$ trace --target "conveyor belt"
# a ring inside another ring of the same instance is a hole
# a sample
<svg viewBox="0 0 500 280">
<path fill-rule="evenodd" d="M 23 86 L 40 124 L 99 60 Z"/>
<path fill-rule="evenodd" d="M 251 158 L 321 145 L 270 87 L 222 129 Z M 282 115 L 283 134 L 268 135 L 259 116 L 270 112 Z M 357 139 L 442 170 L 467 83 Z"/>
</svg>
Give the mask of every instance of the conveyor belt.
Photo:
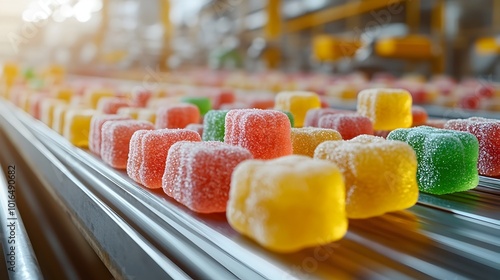
<svg viewBox="0 0 500 280">
<path fill-rule="evenodd" d="M 167 197 L 160 191 L 146 190 L 129 179 L 124 173 L 108 167 L 87 151 L 76 148 L 59 135 L 18 109 L 8 108 L 5 103 L 0 103 L 0 123 L 22 150 L 26 158 L 30 158 L 72 212 L 96 250 L 116 277 L 144 279 L 158 278 L 265 279 L 334 279 L 365 278 L 423 279 L 428 278 L 451 279 L 499 279 L 500 272 L 500 185 L 497 179 L 481 178 L 480 186 L 468 192 L 442 196 L 421 194 L 417 205 L 409 209 L 366 220 L 351 220 L 348 233 L 341 241 L 291 254 L 276 254 L 266 250 L 232 230 L 223 215 L 202 215 L 194 213 Z"/>
</svg>

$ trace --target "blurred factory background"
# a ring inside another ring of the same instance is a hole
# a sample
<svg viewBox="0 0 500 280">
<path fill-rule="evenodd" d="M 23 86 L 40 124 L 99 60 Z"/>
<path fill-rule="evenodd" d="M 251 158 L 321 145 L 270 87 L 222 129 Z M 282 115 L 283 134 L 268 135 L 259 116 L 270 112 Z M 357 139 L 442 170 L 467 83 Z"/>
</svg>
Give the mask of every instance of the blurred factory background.
<svg viewBox="0 0 500 280">
<path fill-rule="evenodd" d="M 0 0 L 0 61 L 15 61 L 27 66 L 37 66 L 57 63 L 64 66 L 71 72 L 105 73 L 112 70 L 140 71 L 147 67 L 157 67 L 163 70 L 203 67 L 232 70 L 238 68 L 253 72 L 274 69 L 292 73 L 305 71 L 345 73 L 360 70 L 368 73 L 381 72 L 397 73 L 447 74 L 456 78 L 484 76 L 498 80 L 500 73 L 499 55 L 500 49 L 500 0 L 356 0 L 352 1 L 342 0 L 150 0 L 22 0 L 13 1 Z"/>
</svg>

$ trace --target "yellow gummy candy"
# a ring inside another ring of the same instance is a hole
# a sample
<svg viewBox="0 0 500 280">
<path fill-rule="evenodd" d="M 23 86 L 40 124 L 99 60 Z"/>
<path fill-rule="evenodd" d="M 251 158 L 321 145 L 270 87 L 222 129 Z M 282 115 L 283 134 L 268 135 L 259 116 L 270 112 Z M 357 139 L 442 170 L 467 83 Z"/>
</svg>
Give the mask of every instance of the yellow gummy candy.
<svg viewBox="0 0 500 280">
<path fill-rule="evenodd" d="M 360 115 L 370 118 L 373 123 L 374 130 L 393 130 L 399 128 L 409 128 L 412 124 L 412 113 L 411 109 L 412 105 L 412 99 L 411 95 L 408 91 L 401 89 L 367 89 L 360 92 L 358 96 L 357 111 Z"/>
<path fill-rule="evenodd" d="M 88 146 L 89 134 L 91 121 L 92 117 L 96 114 L 96 110 L 86 109 L 69 109 L 66 113 L 64 117 L 64 123 L 63 136 L 67 139 L 74 145 L 78 147 L 87 148 Z"/>
<path fill-rule="evenodd" d="M 275 109 L 279 110 L 288 111 L 294 116 L 295 127 L 302 127 L 304 123 L 305 117 L 308 110 L 322 107 L 321 106 L 321 102 L 318 95 L 312 92 L 298 91 L 292 91 L 290 92 L 282 92 L 278 94 L 275 99 Z"/>
<path fill-rule="evenodd" d="M 227 209 L 227 217 L 230 224 L 235 230 L 255 240 L 264 247 L 277 252 L 288 252 L 297 251 L 306 247 L 324 244 L 340 239 L 345 235 L 347 228 L 347 220 L 345 212 L 345 189 L 342 175 L 336 165 L 324 160 L 312 159 L 305 156 L 291 155 L 272 160 L 265 161 L 257 160 L 247 160 L 237 166 L 232 176 L 230 194 Z"/>
<path fill-rule="evenodd" d="M 113 97 L 116 95 L 110 90 L 104 89 L 100 89 L 98 90 L 92 90 L 88 92 L 87 91 L 85 96 L 86 100 L 86 105 L 91 107 L 92 109 L 96 109 L 98 103 L 101 98 L 106 97 Z"/>
<path fill-rule="evenodd" d="M 54 91 L 53 96 L 58 99 L 68 102 L 70 102 L 73 95 L 73 90 L 69 88 L 59 88 Z"/>
<path fill-rule="evenodd" d="M 310 157 L 314 157 L 314 152 L 317 146 L 321 143 L 326 141 L 337 140 L 343 140 L 339 132 L 335 130 L 331 129 L 318 128 L 310 127 L 305 127 L 303 128 L 292 128 L 291 135 L 293 150 L 293 154 L 305 155 Z"/>
<path fill-rule="evenodd" d="M 330 141 L 324 142 L 317 147 L 314 156 L 316 158 L 329 160 L 336 164 L 344 175 L 347 195 L 346 200 L 346 209 L 348 218 L 366 218 L 380 215 L 387 212 L 405 209 L 414 205 L 418 198 L 418 188 L 416 179 L 417 161 L 415 153 L 409 144 L 399 141 L 386 140 L 380 137 L 362 135 L 347 141 Z"/>
</svg>

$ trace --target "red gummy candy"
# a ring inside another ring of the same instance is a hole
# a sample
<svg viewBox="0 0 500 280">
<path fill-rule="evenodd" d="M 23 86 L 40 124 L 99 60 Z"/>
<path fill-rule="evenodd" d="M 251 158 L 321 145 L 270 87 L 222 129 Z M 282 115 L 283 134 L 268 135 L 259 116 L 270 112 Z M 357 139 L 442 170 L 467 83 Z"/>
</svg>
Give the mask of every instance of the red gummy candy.
<svg viewBox="0 0 500 280">
<path fill-rule="evenodd" d="M 165 172 L 163 176 L 163 189 L 166 194 L 196 212 L 204 213 L 225 212 L 228 199 L 232 172 L 237 165 L 243 161 L 252 158 L 251 152 L 243 148 L 229 145 L 218 141 L 209 141 L 207 142 L 177 142 L 169 149 L 166 165 Z"/>
<path fill-rule="evenodd" d="M 467 119 L 462 119 L 450 120 L 444 125 L 445 129 L 450 129 L 468 132 L 476 136 L 479 142 L 479 153 L 478 168 L 479 174 L 489 176 L 500 176 L 500 121 L 495 119 L 490 119 L 475 117 Z"/>
<path fill-rule="evenodd" d="M 183 129 L 161 129 L 157 130 L 151 131 L 143 135 L 141 147 L 136 147 L 131 149 L 131 154 L 137 149 L 142 149 L 142 161 L 139 173 L 140 183 L 149 188 L 153 189 L 162 187 L 162 177 L 165 171 L 165 165 L 168 152 L 172 145 L 180 141 L 201 141 L 201 137 L 198 133 L 191 130 Z"/>
<path fill-rule="evenodd" d="M 179 128 L 184 128 L 188 125 L 192 123 L 199 123 L 200 119 L 200 113 L 198 107 L 194 105 L 190 104 L 179 104 L 171 106 L 164 107 L 160 107 L 157 111 L 156 124 L 156 128 L 160 129 L 163 128 L 168 128 L 172 129 Z"/>
<path fill-rule="evenodd" d="M 227 113 L 225 120 L 225 135 L 224 142 L 233 145 L 239 146 L 248 149 L 256 159 L 270 159 L 292 154 L 291 129 L 290 122 L 286 114 L 276 110 L 243 109 L 231 110 Z"/>
<path fill-rule="evenodd" d="M 308 110 L 305 117 L 304 126 L 305 127 L 309 126 L 314 127 L 318 127 L 319 123 L 319 119 L 323 116 L 327 115 L 340 114 L 348 114 L 350 113 L 354 114 L 355 112 L 353 111 L 341 110 L 330 108 L 319 108 L 317 109 L 312 109 Z"/>
<path fill-rule="evenodd" d="M 95 115 L 92 117 L 90 129 L 89 134 L 89 150 L 95 154 L 99 156 L 101 155 L 101 147 L 102 137 L 101 130 L 102 132 L 102 127 L 106 122 L 110 121 L 127 120 L 131 119 L 125 116 L 113 115 L 105 114 L 107 115 Z"/>
<path fill-rule="evenodd" d="M 130 140 L 135 131 L 142 130 L 151 130 L 155 128 L 150 122 L 134 120 L 121 120 L 119 121 L 110 121 L 103 124 L 101 132 L 102 133 L 101 156 L 104 162 L 117 169 L 126 169 L 127 165 L 129 150 L 129 146 Z"/>
<path fill-rule="evenodd" d="M 319 123 L 319 128 L 325 128 L 337 130 L 341 135 L 343 140 L 349 140 L 357 136 L 364 134 L 373 135 L 374 131 L 372 121 L 368 118 L 360 115 L 354 114 L 336 114 L 332 115 L 326 115 L 320 118 Z"/>
<path fill-rule="evenodd" d="M 428 116 L 427 112 L 423 107 L 419 106 L 412 106 L 412 110 L 413 122 L 412 126 L 417 126 L 424 125 L 427 121 Z"/>
</svg>

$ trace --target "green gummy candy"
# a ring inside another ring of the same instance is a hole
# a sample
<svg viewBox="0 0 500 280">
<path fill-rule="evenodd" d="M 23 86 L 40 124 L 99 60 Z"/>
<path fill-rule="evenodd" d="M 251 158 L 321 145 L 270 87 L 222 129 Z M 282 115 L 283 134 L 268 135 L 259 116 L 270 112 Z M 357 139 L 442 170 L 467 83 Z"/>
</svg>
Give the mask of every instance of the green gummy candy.
<svg viewBox="0 0 500 280">
<path fill-rule="evenodd" d="M 180 100 L 185 103 L 189 103 L 194 105 L 198 107 L 199 110 L 201 115 L 204 116 L 210 109 L 211 111 L 211 102 L 209 98 L 205 97 L 184 97 Z"/>
<path fill-rule="evenodd" d="M 288 111 L 283 110 L 279 110 L 282 112 L 286 114 L 289 119 L 291 126 L 292 127 L 294 127 L 294 117 L 292 113 Z"/>
<path fill-rule="evenodd" d="M 477 138 L 473 135 L 469 133 L 450 130 L 438 129 L 424 126 L 406 129 L 397 129 L 391 132 L 386 138 L 390 140 L 399 140 L 407 143 L 415 150 L 418 162 L 417 175 L 417 179 L 420 191 L 433 194 L 445 194 L 469 190 L 477 186 L 479 179 L 477 168 L 478 157 L 479 153 L 479 146 Z"/>
<path fill-rule="evenodd" d="M 31 68 L 28 68 L 24 71 L 23 75 L 25 79 L 30 80 L 36 77 L 36 75 L 35 71 Z"/>
<path fill-rule="evenodd" d="M 219 141 L 223 142 L 225 134 L 225 117 L 229 110 L 211 110 L 206 113 L 204 120 L 204 124 L 202 139 L 204 141 Z"/>
</svg>

